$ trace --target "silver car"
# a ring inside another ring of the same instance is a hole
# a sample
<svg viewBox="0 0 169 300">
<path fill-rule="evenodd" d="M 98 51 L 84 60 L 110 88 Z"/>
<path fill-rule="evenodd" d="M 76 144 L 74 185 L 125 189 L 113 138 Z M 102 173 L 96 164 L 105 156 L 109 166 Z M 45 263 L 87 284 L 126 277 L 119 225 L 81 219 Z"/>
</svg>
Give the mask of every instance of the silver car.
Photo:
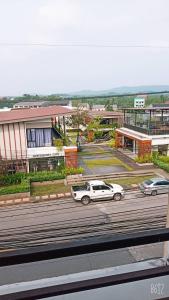
<svg viewBox="0 0 169 300">
<path fill-rule="evenodd" d="M 169 193 L 169 180 L 164 178 L 151 178 L 153 179 L 148 179 L 144 181 L 144 182 L 139 185 L 141 192 L 147 195 L 157 196 L 155 195 L 163 193 Z"/>
</svg>

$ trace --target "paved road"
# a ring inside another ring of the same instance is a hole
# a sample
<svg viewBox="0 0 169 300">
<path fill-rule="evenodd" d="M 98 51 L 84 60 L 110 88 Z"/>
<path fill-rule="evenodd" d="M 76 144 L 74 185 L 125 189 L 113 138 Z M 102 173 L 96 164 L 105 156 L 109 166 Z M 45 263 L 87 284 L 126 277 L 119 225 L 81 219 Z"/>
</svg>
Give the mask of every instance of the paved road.
<svg viewBox="0 0 169 300">
<path fill-rule="evenodd" d="M 5 250 L 9 248 L 20 248 L 35 245 L 56 242 L 60 242 L 73 239 L 106 234 L 131 232 L 141 230 L 153 228 L 160 228 L 165 226 L 166 219 L 167 205 L 168 200 L 166 195 L 159 195 L 154 197 L 141 195 L 137 190 L 133 192 L 129 192 L 122 201 L 118 202 L 110 201 L 101 201 L 85 206 L 81 205 L 81 203 L 75 203 L 72 199 L 56 200 L 49 202 L 38 203 L 13 206 L 6 208 L 1 208 L 0 215 L 0 222 L 1 226 L 0 237 L 0 249 Z"/>
<path fill-rule="evenodd" d="M 122 232 L 152 228 L 165 226 L 167 206 L 167 195 L 162 195 L 154 197 L 144 197 L 137 191 L 132 193 L 128 193 L 123 201 L 118 202 L 108 201 L 99 202 L 86 206 L 76 203 L 71 199 L 59 200 L 41 203 L 20 205 L 1 209 L 0 214 L 1 231 L 0 234 L 0 243 L 1 249 L 12 248 L 17 248 L 38 243 L 45 243 L 86 236 L 113 232 Z M 152 258 L 161 257 L 163 252 L 163 243 L 151 245 L 141 246 L 84 255 L 73 257 L 63 258 L 47 261 L 0 268 L 0 285 L 12 283 L 52 277 L 90 270 L 121 265 Z"/>
</svg>

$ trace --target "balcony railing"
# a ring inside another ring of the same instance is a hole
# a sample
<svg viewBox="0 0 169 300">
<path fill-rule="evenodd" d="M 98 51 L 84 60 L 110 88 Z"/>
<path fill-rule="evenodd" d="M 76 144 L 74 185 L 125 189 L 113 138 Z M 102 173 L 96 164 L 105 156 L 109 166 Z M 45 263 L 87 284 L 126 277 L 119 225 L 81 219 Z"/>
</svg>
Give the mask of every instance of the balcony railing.
<svg viewBox="0 0 169 300">
<path fill-rule="evenodd" d="M 149 128 L 151 127 L 146 128 L 140 127 L 138 126 L 125 123 L 124 124 L 123 126 L 129 129 L 140 132 L 141 133 L 149 135 L 169 135 L 169 126 L 164 126 L 163 124 L 159 125 L 158 124 L 158 128 Z"/>
</svg>

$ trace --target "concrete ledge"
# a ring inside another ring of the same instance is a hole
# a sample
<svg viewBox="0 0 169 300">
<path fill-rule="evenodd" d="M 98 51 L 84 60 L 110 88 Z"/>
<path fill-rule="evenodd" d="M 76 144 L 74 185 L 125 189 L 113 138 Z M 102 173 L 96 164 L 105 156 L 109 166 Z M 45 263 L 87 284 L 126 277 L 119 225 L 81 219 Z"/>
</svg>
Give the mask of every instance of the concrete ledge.
<svg viewBox="0 0 169 300">
<path fill-rule="evenodd" d="M 0 201 L 3 200 L 8 200 L 10 197 L 10 199 L 14 199 L 25 198 L 30 197 L 30 192 L 26 192 L 28 193 L 20 193 L 12 194 L 4 195 L 0 195 Z"/>
<path fill-rule="evenodd" d="M 61 193 L 59 194 L 52 194 L 39 196 L 29 197 L 19 198 L 13 199 L 7 198 L 9 199 L 0 200 L 0 207 L 3 206 L 8 206 L 22 204 L 34 203 L 39 202 L 56 200 L 70 197 L 71 195 L 71 193 Z M 7 196 L 10 197 L 10 195 Z"/>
</svg>

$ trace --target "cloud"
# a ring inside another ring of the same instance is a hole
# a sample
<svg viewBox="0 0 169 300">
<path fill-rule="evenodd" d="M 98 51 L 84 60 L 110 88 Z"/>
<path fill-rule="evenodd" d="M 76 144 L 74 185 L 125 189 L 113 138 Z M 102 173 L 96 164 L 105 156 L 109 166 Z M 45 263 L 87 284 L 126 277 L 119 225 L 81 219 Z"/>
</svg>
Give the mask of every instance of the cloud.
<svg viewBox="0 0 169 300">
<path fill-rule="evenodd" d="M 77 21 L 79 13 L 79 6 L 77 1 L 71 0 L 56 0 L 54 1 L 49 1 L 49 3 L 40 7 L 38 13 L 38 24 L 43 27 L 48 27 L 48 29 L 59 29 L 74 25 L 78 22 Z"/>
</svg>

